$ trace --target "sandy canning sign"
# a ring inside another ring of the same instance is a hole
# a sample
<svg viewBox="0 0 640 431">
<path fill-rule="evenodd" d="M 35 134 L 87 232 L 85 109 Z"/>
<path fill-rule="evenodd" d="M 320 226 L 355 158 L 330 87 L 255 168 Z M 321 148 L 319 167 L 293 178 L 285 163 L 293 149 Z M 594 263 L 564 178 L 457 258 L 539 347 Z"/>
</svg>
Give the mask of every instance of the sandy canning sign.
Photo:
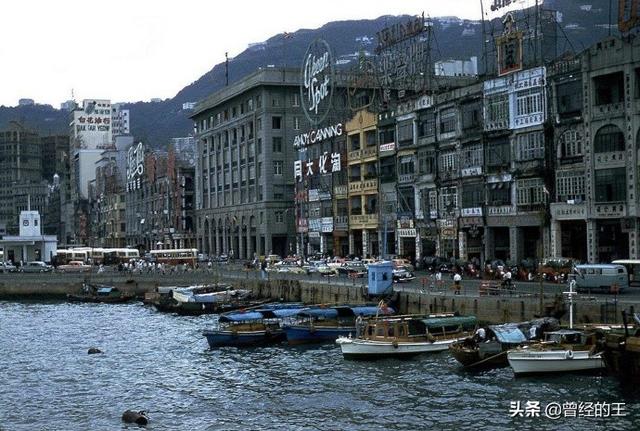
<svg viewBox="0 0 640 431">
<path fill-rule="evenodd" d="M 316 126 L 322 122 L 329 112 L 331 107 L 334 89 L 335 74 L 333 57 L 330 47 L 327 42 L 321 39 L 316 39 L 309 45 L 304 58 L 302 69 L 302 80 L 300 88 L 302 104 L 305 115 L 311 124 Z"/>
</svg>

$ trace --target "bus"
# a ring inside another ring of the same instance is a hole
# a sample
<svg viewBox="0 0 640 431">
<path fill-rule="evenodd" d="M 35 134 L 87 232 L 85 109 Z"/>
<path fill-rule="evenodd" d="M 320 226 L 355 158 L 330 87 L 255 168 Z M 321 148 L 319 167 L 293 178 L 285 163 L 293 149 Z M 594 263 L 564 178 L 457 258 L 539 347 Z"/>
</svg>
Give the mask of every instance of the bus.
<svg viewBox="0 0 640 431">
<path fill-rule="evenodd" d="M 198 253 L 198 249 L 160 249 L 158 250 L 151 250 L 150 254 L 156 262 L 169 265 L 188 264 L 195 268 Z"/>
<path fill-rule="evenodd" d="M 620 259 L 612 262 L 612 264 L 623 265 L 627 270 L 629 277 L 629 287 L 640 287 L 640 260 L 628 259 Z"/>
<path fill-rule="evenodd" d="M 132 248 L 104 248 L 103 251 L 103 263 L 106 265 L 116 265 L 116 264 L 128 262 L 133 259 L 136 260 L 140 258 L 139 250 Z"/>
<path fill-rule="evenodd" d="M 86 250 L 72 249 L 57 249 L 55 257 L 55 265 L 66 264 L 71 261 L 79 261 L 86 262 L 88 258 L 88 254 Z"/>
</svg>

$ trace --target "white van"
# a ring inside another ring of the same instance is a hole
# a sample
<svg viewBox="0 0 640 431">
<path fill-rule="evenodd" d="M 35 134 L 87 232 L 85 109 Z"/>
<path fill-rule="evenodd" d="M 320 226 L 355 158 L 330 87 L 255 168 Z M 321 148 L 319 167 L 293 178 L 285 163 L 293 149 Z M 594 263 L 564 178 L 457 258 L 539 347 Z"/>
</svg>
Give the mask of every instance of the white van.
<svg viewBox="0 0 640 431">
<path fill-rule="evenodd" d="M 576 281 L 576 287 L 578 291 L 603 291 L 607 293 L 621 293 L 629 287 L 629 279 L 627 271 L 623 265 L 611 264 L 585 264 L 583 265 L 576 265 L 574 271 L 573 275 Z"/>
</svg>

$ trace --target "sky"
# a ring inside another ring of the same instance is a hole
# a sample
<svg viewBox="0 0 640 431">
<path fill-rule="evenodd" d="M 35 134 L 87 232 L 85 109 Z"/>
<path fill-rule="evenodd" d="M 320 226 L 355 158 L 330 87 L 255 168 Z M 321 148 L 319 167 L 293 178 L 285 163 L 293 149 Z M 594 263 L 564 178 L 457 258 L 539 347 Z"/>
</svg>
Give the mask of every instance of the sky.
<svg viewBox="0 0 640 431">
<path fill-rule="evenodd" d="M 82 0 L 1 0 L 0 5 L 0 87 L 0 105 L 15 106 L 21 97 L 57 107 L 65 100 L 88 98 L 104 98 L 116 102 L 147 101 L 152 98 L 169 98 L 223 61 L 226 52 L 232 57 L 242 52 L 249 43 L 261 42 L 277 34 L 296 31 L 301 28 L 317 28 L 330 21 L 356 19 L 372 19 L 383 15 L 418 14 L 424 12 L 426 16 L 455 16 L 468 19 L 480 19 L 480 0 L 397 0 L 393 2 L 374 0 L 326 0 L 322 1 L 290 0 L 238 0 L 234 1 L 196 0 L 112 0 L 99 2 Z"/>
</svg>

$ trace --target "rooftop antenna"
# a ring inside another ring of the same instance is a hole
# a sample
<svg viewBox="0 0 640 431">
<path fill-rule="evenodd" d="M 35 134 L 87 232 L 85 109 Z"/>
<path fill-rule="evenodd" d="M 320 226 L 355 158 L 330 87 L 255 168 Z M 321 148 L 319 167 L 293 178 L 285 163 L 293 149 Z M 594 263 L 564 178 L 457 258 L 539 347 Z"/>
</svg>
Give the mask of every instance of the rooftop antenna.
<svg viewBox="0 0 640 431">
<path fill-rule="evenodd" d="M 229 84 L 229 80 L 228 67 L 229 63 L 228 58 L 228 52 L 225 52 L 225 80 L 226 84 L 224 85 L 228 86 Z"/>
</svg>

